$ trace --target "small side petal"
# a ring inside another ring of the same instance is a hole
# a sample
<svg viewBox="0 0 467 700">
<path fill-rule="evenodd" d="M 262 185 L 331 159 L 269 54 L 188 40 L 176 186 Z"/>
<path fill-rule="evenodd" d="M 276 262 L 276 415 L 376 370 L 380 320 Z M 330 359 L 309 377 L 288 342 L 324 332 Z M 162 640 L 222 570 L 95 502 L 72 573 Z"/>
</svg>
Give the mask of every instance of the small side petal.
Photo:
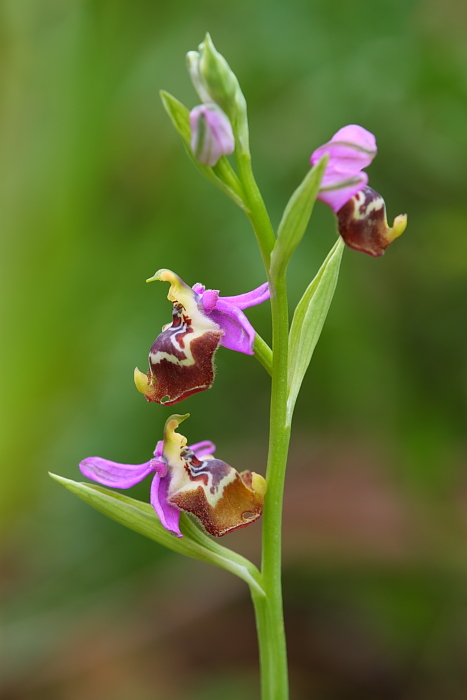
<svg viewBox="0 0 467 700">
<path fill-rule="evenodd" d="M 198 458 L 206 457 L 211 456 L 216 452 L 216 446 L 210 441 L 201 441 L 203 442 L 195 443 L 188 448 L 193 451 Z"/>
<path fill-rule="evenodd" d="M 89 457 L 81 462 L 79 466 L 83 475 L 106 486 L 124 489 L 129 488 L 140 482 L 155 470 L 154 460 L 138 465 L 133 465 L 121 464 L 98 457 Z"/>
<path fill-rule="evenodd" d="M 180 515 L 180 510 L 172 504 L 168 502 L 168 492 L 170 481 L 170 477 L 161 478 L 160 474 L 156 473 L 151 486 L 150 501 L 156 512 L 162 524 L 168 531 L 172 532 L 178 537 L 183 537 L 179 527 Z"/>
<path fill-rule="evenodd" d="M 163 440 L 161 440 L 157 442 L 156 447 L 153 454 L 154 454 L 154 457 L 159 459 L 162 457 L 163 449 Z"/>
<path fill-rule="evenodd" d="M 216 308 L 209 316 L 219 325 L 223 332 L 220 344 L 227 348 L 250 355 L 254 354 L 253 348 L 256 332 L 244 313 L 236 305 L 219 298 Z"/>
<path fill-rule="evenodd" d="M 219 290 L 206 290 L 202 296 L 202 303 L 203 309 L 205 313 L 210 314 L 217 304 L 219 297 Z"/>
<path fill-rule="evenodd" d="M 262 303 L 270 298 L 270 292 L 268 283 L 267 282 L 252 291 L 240 295 L 232 296 L 220 297 L 220 301 L 228 302 L 235 305 L 237 308 L 242 309 L 248 308 Z"/>
</svg>

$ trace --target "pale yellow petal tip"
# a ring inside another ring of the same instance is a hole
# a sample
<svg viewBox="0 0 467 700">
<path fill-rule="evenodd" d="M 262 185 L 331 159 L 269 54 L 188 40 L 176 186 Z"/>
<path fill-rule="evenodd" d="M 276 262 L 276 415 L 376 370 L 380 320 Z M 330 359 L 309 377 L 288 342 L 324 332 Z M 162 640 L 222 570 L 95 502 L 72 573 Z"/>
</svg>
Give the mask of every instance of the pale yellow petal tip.
<svg viewBox="0 0 467 700">
<path fill-rule="evenodd" d="M 139 392 L 146 395 L 148 392 L 150 385 L 148 379 L 147 374 L 142 373 L 138 368 L 135 368 L 134 373 L 134 382 L 136 387 Z"/>
<path fill-rule="evenodd" d="M 388 240 L 392 242 L 394 240 L 403 234 L 406 229 L 407 225 L 407 214 L 399 215 L 394 219 L 392 228 L 389 229 L 388 234 Z"/>
<path fill-rule="evenodd" d="M 267 483 L 263 476 L 252 471 L 252 490 L 261 497 L 265 497 L 264 496 L 267 490 Z"/>
<path fill-rule="evenodd" d="M 189 413 L 183 415 L 179 414 L 174 414 L 169 417 L 166 422 L 165 426 L 165 430 L 173 432 L 183 421 L 190 417 Z"/>
<path fill-rule="evenodd" d="M 147 279 L 146 282 L 159 281 L 165 281 L 171 284 L 167 298 L 171 301 L 181 301 L 188 292 L 189 299 L 193 298 L 194 294 L 191 288 L 174 272 L 168 269 L 159 269 L 152 277 Z"/>
<path fill-rule="evenodd" d="M 184 415 L 174 414 L 167 419 L 164 429 L 164 454 L 170 456 L 174 449 L 178 457 L 179 455 L 178 450 L 186 445 L 187 441 L 186 437 L 179 433 L 175 432 L 179 425 L 191 415 L 187 413 Z"/>
<path fill-rule="evenodd" d="M 167 269 L 160 269 L 151 277 L 146 280 L 147 283 L 154 281 L 168 281 L 172 283 L 175 281 L 176 275 L 171 271 Z"/>
</svg>

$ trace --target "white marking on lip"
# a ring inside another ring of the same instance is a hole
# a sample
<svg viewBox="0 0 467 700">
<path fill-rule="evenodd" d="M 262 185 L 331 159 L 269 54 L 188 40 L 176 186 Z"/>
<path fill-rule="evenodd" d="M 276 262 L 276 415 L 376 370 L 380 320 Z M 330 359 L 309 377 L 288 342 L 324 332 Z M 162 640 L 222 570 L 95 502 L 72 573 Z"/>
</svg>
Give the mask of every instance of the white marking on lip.
<svg viewBox="0 0 467 700">
<path fill-rule="evenodd" d="M 229 473 L 220 480 L 217 484 L 216 492 L 212 493 L 211 490 L 213 479 L 213 475 L 207 468 L 196 472 L 195 476 L 206 475 L 208 478 L 208 483 L 206 486 L 201 480 L 200 482 L 191 480 L 179 489 L 179 493 L 195 491 L 201 485 L 208 504 L 214 509 L 222 498 L 225 488 L 237 478 L 237 472 L 231 466 Z"/>
<path fill-rule="evenodd" d="M 171 479 L 169 487 L 169 499 L 183 493 L 189 494 L 194 492 L 201 486 L 208 504 L 213 510 L 217 506 L 223 495 L 226 487 L 235 480 L 239 476 L 234 468 L 230 467 L 228 474 L 223 477 L 217 484 L 217 489 L 214 494 L 210 490 L 212 486 L 213 479 L 213 475 L 207 463 L 210 460 L 203 460 L 203 464 L 198 467 L 199 471 L 193 470 L 183 457 L 177 457 L 169 462 L 171 474 Z M 208 482 L 206 486 L 202 480 L 197 481 L 191 477 L 200 475 L 207 476 Z M 187 468 L 192 476 L 187 473 Z"/>
<path fill-rule="evenodd" d="M 163 351 L 149 352 L 149 360 L 153 365 L 159 363 L 164 359 L 174 364 L 181 366 L 193 366 L 195 363 L 191 348 L 191 343 L 196 339 L 203 335 L 203 331 L 186 334 L 187 326 L 185 323 L 182 327 L 171 333 L 170 340 L 176 351 L 184 354 L 185 358 L 181 359 L 170 353 Z M 177 339 L 177 335 L 185 334 L 184 341 L 184 348 Z"/>
<path fill-rule="evenodd" d="M 373 211 L 378 211 L 385 206 L 383 198 L 379 197 L 372 200 L 366 207 L 363 212 L 360 212 L 360 206 L 364 203 L 365 197 L 362 190 L 356 196 L 355 209 L 352 217 L 356 220 L 361 220 L 368 217 Z"/>
</svg>

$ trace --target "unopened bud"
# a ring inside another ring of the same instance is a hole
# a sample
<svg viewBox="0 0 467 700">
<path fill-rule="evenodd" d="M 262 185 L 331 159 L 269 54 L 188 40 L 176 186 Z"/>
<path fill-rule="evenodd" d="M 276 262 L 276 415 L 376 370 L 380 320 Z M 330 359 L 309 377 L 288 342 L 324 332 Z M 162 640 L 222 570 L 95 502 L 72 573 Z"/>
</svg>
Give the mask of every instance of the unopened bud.
<svg viewBox="0 0 467 700">
<path fill-rule="evenodd" d="M 215 166 L 221 157 L 233 153 L 235 146 L 235 141 L 231 124 L 227 116 L 217 105 L 211 104 L 204 104 L 196 107 L 190 112 L 191 141 L 191 147 L 194 157 L 203 164 L 211 167 Z"/>
<path fill-rule="evenodd" d="M 198 51 L 191 51 L 187 53 L 186 58 L 187 67 L 194 87 L 200 98 L 203 103 L 211 103 L 215 101 L 210 95 L 200 75 L 199 67 L 200 55 Z"/>
<path fill-rule="evenodd" d="M 236 97 L 239 90 L 239 85 L 235 75 L 224 58 L 215 48 L 209 34 L 207 34 L 205 40 L 199 47 L 199 58 L 198 69 L 199 79 L 202 86 L 211 97 L 211 101 L 219 105 L 225 112 L 231 116 L 236 113 L 237 105 Z M 200 93 L 201 100 L 205 101 Z"/>
<path fill-rule="evenodd" d="M 376 257 L 383 255 L 384 251 L 395 238 L 399 237 L 404 232 L 407 225 L 407 215 L 400 215 L 395 218 L 392 228 L 388 226 L 386 215 L 386 208 L 384 200 L 381 195 L 367 185 L 355 195 L 341 208 L 337 211 L 338 225 L 338 230 L 344 241 L 349 247 Z"/>
</svg>

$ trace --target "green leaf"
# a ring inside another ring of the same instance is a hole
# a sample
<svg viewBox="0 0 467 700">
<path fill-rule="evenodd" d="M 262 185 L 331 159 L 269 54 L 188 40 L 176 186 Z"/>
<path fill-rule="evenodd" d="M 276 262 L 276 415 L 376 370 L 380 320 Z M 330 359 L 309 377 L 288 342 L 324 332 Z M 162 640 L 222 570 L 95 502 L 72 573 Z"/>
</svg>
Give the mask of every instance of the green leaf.
<svg viewBox="0 0 467 700">
<path fill-rule="evenodd" d="M 112 519 L 178 553 L 213 564 L 236 575 L 245 581 L 256 594 L 264 595 L 264 591 L 260 583 L 261 575 L 257 568 L 247 559 L 212 540 L 193 523 L 185 513 L 181 515 L 180 528 L 184 536 L 180 538 L 173 536 L 162 526 L 151 505 L 94 484 L 78 482 L 50 473 L 51 477 L 63 486 L 100 512 Z"/>
<path fill-rule="evenodd" d="M 221 157 L 215 167 L 209 167 L 202 164 L 193 156 L 190 144 L 191 136 L 191 130 L 189 120 L 189 110 L 180 102 L 174 97 L 165 91 L 161 91 L 160 95 L 164 107 L 181 138 L 188 155 L 198 170 L 210 181 L 218 187 L 224 192 L 240 207 L 244 210 L 247 210 L 242 186 L 234 170 L 225 156 Z"/>
<path fill-rule="evenodd" d="M 344 245 L 343 239 L 339 237 L 317 274 L 306 290 L 295 310 L 289 337 L 289 362 L 287 419 L 289 424 L 291 423 L 295 402 L 314 350 L 322 330 L 336 287 Z"/>
<path fill-rule="evenodd" d="M 295 190 L 286 207 L 279 226 L 277 240 L 271 258 L 271 277 L 276 280 L 286 269 L 292 255 L 302 238 L 308 225 L 328 160 L 327 153 L 308 173 L 299 187 Z"/>
</svg>

